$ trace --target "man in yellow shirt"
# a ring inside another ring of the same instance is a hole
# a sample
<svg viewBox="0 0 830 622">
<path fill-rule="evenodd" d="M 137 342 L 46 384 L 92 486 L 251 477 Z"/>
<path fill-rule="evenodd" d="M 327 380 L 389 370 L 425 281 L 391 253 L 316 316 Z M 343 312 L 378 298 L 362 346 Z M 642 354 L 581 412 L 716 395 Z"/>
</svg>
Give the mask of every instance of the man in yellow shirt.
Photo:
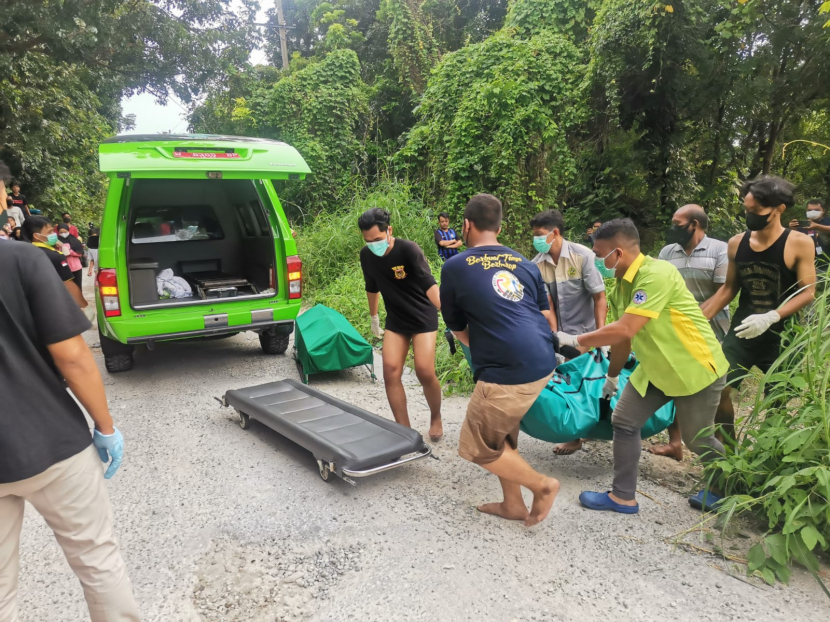
<svg viewBox="0 0 830 622">
<path fill-rule="evenodd" d="M 612 492 L 583 492 L 579 499 L 586 508 L 636 514 L 639 508 L 635 497 L 641 442 L 640 429 L 658 408 L 673 400 L 683 440 L 704 461 L 715 459 L 723 452 L 723 447 L 711 432 L 722 389 L 725 385 L 728 365 L 712 329 L 678 271 L 672 264 L 647 257 L 640 252 L 639 234 L 631 219 L 616 219 L 603 224 L 595 233 L 594 253 L 604 269 L 614 270 L 617 281 L 609 302 L 613 322 L 598 330 L 578 336 L 558 333 L 562 345 L 589 347 L 611 346 L 611 360 L 602 396 L 609 398 L 616 393 L 618 376 L 633 347 L 639 362 L 620 398 L 612 416 L 613 428 L 614 480 Z M 695 507 L 712 508 L 720 498 L 710 491 L 701 491 L 688 500 Z"/>
</svg>

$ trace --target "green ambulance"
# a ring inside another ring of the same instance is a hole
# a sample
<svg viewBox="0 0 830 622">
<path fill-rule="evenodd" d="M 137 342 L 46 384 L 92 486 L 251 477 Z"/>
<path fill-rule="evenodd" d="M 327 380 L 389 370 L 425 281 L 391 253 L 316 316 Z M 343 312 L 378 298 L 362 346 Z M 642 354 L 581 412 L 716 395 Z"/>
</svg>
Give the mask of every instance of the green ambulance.
<svg viewBox="0 0 830 622">
<path fill-rule="evenodd" d="M 141 344 L 152 350 L 160 342 L 183 339 L 228 336 L 244 331 L 256 331 L 265 354 L 284 354 L 301 305 L 302 287 L 302 266 L 290 228 L 273 184 L 273 180 L 303 180 L 311 171 L 299 153 L 288 144 L 264 139 L 209 135 L 132 135 L 112 137 L 101 144 L 99 150 L 100 169 L 110 178 L 101 226 L 98 270 L 95 286 L 99 334 L 107 370 L 112 373 L 132 369 L 134 348 Z"/>
</svg>

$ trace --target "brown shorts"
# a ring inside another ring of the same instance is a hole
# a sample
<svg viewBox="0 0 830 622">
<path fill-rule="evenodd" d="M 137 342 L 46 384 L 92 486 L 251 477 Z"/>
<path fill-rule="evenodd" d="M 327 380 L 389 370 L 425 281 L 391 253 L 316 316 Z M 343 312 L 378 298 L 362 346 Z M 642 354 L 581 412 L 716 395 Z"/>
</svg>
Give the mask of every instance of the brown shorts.
<svg viewBox="0 0 830 622">
<path fill-rule="evenodd" d="M 476 464 L 486 464 L 497 460 L 503 453 L 505 440 L 512 448 L 517 449 L 520 422 L 550 379 L 552 373 L 537 381 L 519 385 L 500 385 L 481 381 L 477 382 L 469 403 L 459 439 L 459 456 Z"/>
</svg>

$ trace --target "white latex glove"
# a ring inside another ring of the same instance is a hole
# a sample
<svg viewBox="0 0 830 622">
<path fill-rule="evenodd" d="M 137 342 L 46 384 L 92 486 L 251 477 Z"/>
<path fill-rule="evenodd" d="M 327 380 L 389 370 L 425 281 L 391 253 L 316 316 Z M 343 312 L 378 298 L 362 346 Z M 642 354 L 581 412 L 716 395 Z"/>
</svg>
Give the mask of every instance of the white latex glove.
<svg viewBox="0 0 830 622">
<path fill-rule="evenodd" d="M 610 355 L 610 351 L 611 347 L 608 345 L 604 346 L 601 346 L 600 349 L 607 359 Z"/>
<path fill-rule="evenodd" d="M 771 311 L 766 313 L 752 315 L 744 319 L 740 325 L 735 329 L 735 333 L 738 338 L 747 339 L 752 339 L 757 337 L 764 333 L 773 325 L 781 320 L 779 313 L 776 311 Z"/>
<path fill-rule="evenodd" d="M 566 333 L 561 331 L 556 333 L 559 340 L 560 346 L 570 346 L 575 348 L 580 346 L 579 345 L 577 340 L 577 336 Z"/>
<path fill-rule="evenodd" d="M 566 361 L 565 357 L 560 354 L 556 353 L 555 355 L 556 361 L 557 366 L 562 364 L 566 362 Z"/>
<path fill-rule="evenodd" d="M 378 315 L 373 315 L 375 316 L 371 316 L 371 331 L 374 336 L 378 338 L 382 337 L 385 331 L 381 329 Z"/>
<path fill-rule="evenodd" d="M 94 324 L 95 323 L 96 311 L 95 307 L 93 305 L 89 305 L 82 309 L 83 312 L 89 321 Z"/>
<path fill-rule="evenodd" d="M 619 376 L 612 377 L 610 376 L 606 376 L 606 379 L 602 389 L 602 398 L 610 400 L 617 392 L 618 388 Z"/>
</svg>

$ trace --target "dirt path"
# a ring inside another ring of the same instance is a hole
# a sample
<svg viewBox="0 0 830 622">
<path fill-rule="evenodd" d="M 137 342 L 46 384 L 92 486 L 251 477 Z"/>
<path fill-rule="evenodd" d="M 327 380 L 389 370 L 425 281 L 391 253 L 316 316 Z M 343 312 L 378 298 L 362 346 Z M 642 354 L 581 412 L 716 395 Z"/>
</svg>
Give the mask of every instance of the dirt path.
<svg viewBox="0 0 830 622">
<path fill-rule="evenodd" d="M 610 445 L 596 442 L 572 457 L 556 457 L 550 445 L 523 436 L 519 447 L 534 467 L 561 478 L 562 491 L 548 521 L 533 530 L 475 512 L 474 505 L 497 498 L 497 480 L 454 455 L 466 401 L 457 397 L 444 402 L 446 438 L 434 449 L 439 460 L 428 460 L 367 479 L 352 487 L 341 481 L 322 482 L 310 454 L 256 423 L 248 432 L 237 427 L 233 414 L 212 399 L 226 390 L 297 375 L 291 358 L 262 356 L 255 334 L 243 334 L 227 340 L 171 344 L 138 354 L 133 372 L 105 378 L 113 413 L 126 441 L 125 459 L 120 473 L 108 483 L 120 538 L 145 621 L 212 620 L 264 621 L 287 620 L 389 622 L 399 620 L 461 621 L 646 620 L 768 620 L 820 620 L 830 605 L 809 576 L 797 569 L 789 588 L 748 581 L 720 559 L 691 553 L 667 543 L 667 538 L 693 526 L 699 517 L 680 494 L 653 481 L 662 479 L 681 489 L 692 481 L 665 459 L 645 457 L 640 489 L 654 499 L 642 497 L 639 516 L 595 514 L 579 507 L 577 496 L 582 489 L 604 490 L 610 482 Z M 85 620 L 82 592 L 43 521 L 28 507 L 22 540 L 21 622 Z M 350 371 L 312 380 L 313 386 L 384 416 L 390 416 L 381 383 L 372 383 L 364 371 Z M 407 380 L 414 425 L 425 434 L 429 412 L 413 377 Z M 738 538 L 725 544 L 740 556 L 748 541 Z M 712 548 L 698 532 L 686 539 L 704 548 Z"/>
</svg>

